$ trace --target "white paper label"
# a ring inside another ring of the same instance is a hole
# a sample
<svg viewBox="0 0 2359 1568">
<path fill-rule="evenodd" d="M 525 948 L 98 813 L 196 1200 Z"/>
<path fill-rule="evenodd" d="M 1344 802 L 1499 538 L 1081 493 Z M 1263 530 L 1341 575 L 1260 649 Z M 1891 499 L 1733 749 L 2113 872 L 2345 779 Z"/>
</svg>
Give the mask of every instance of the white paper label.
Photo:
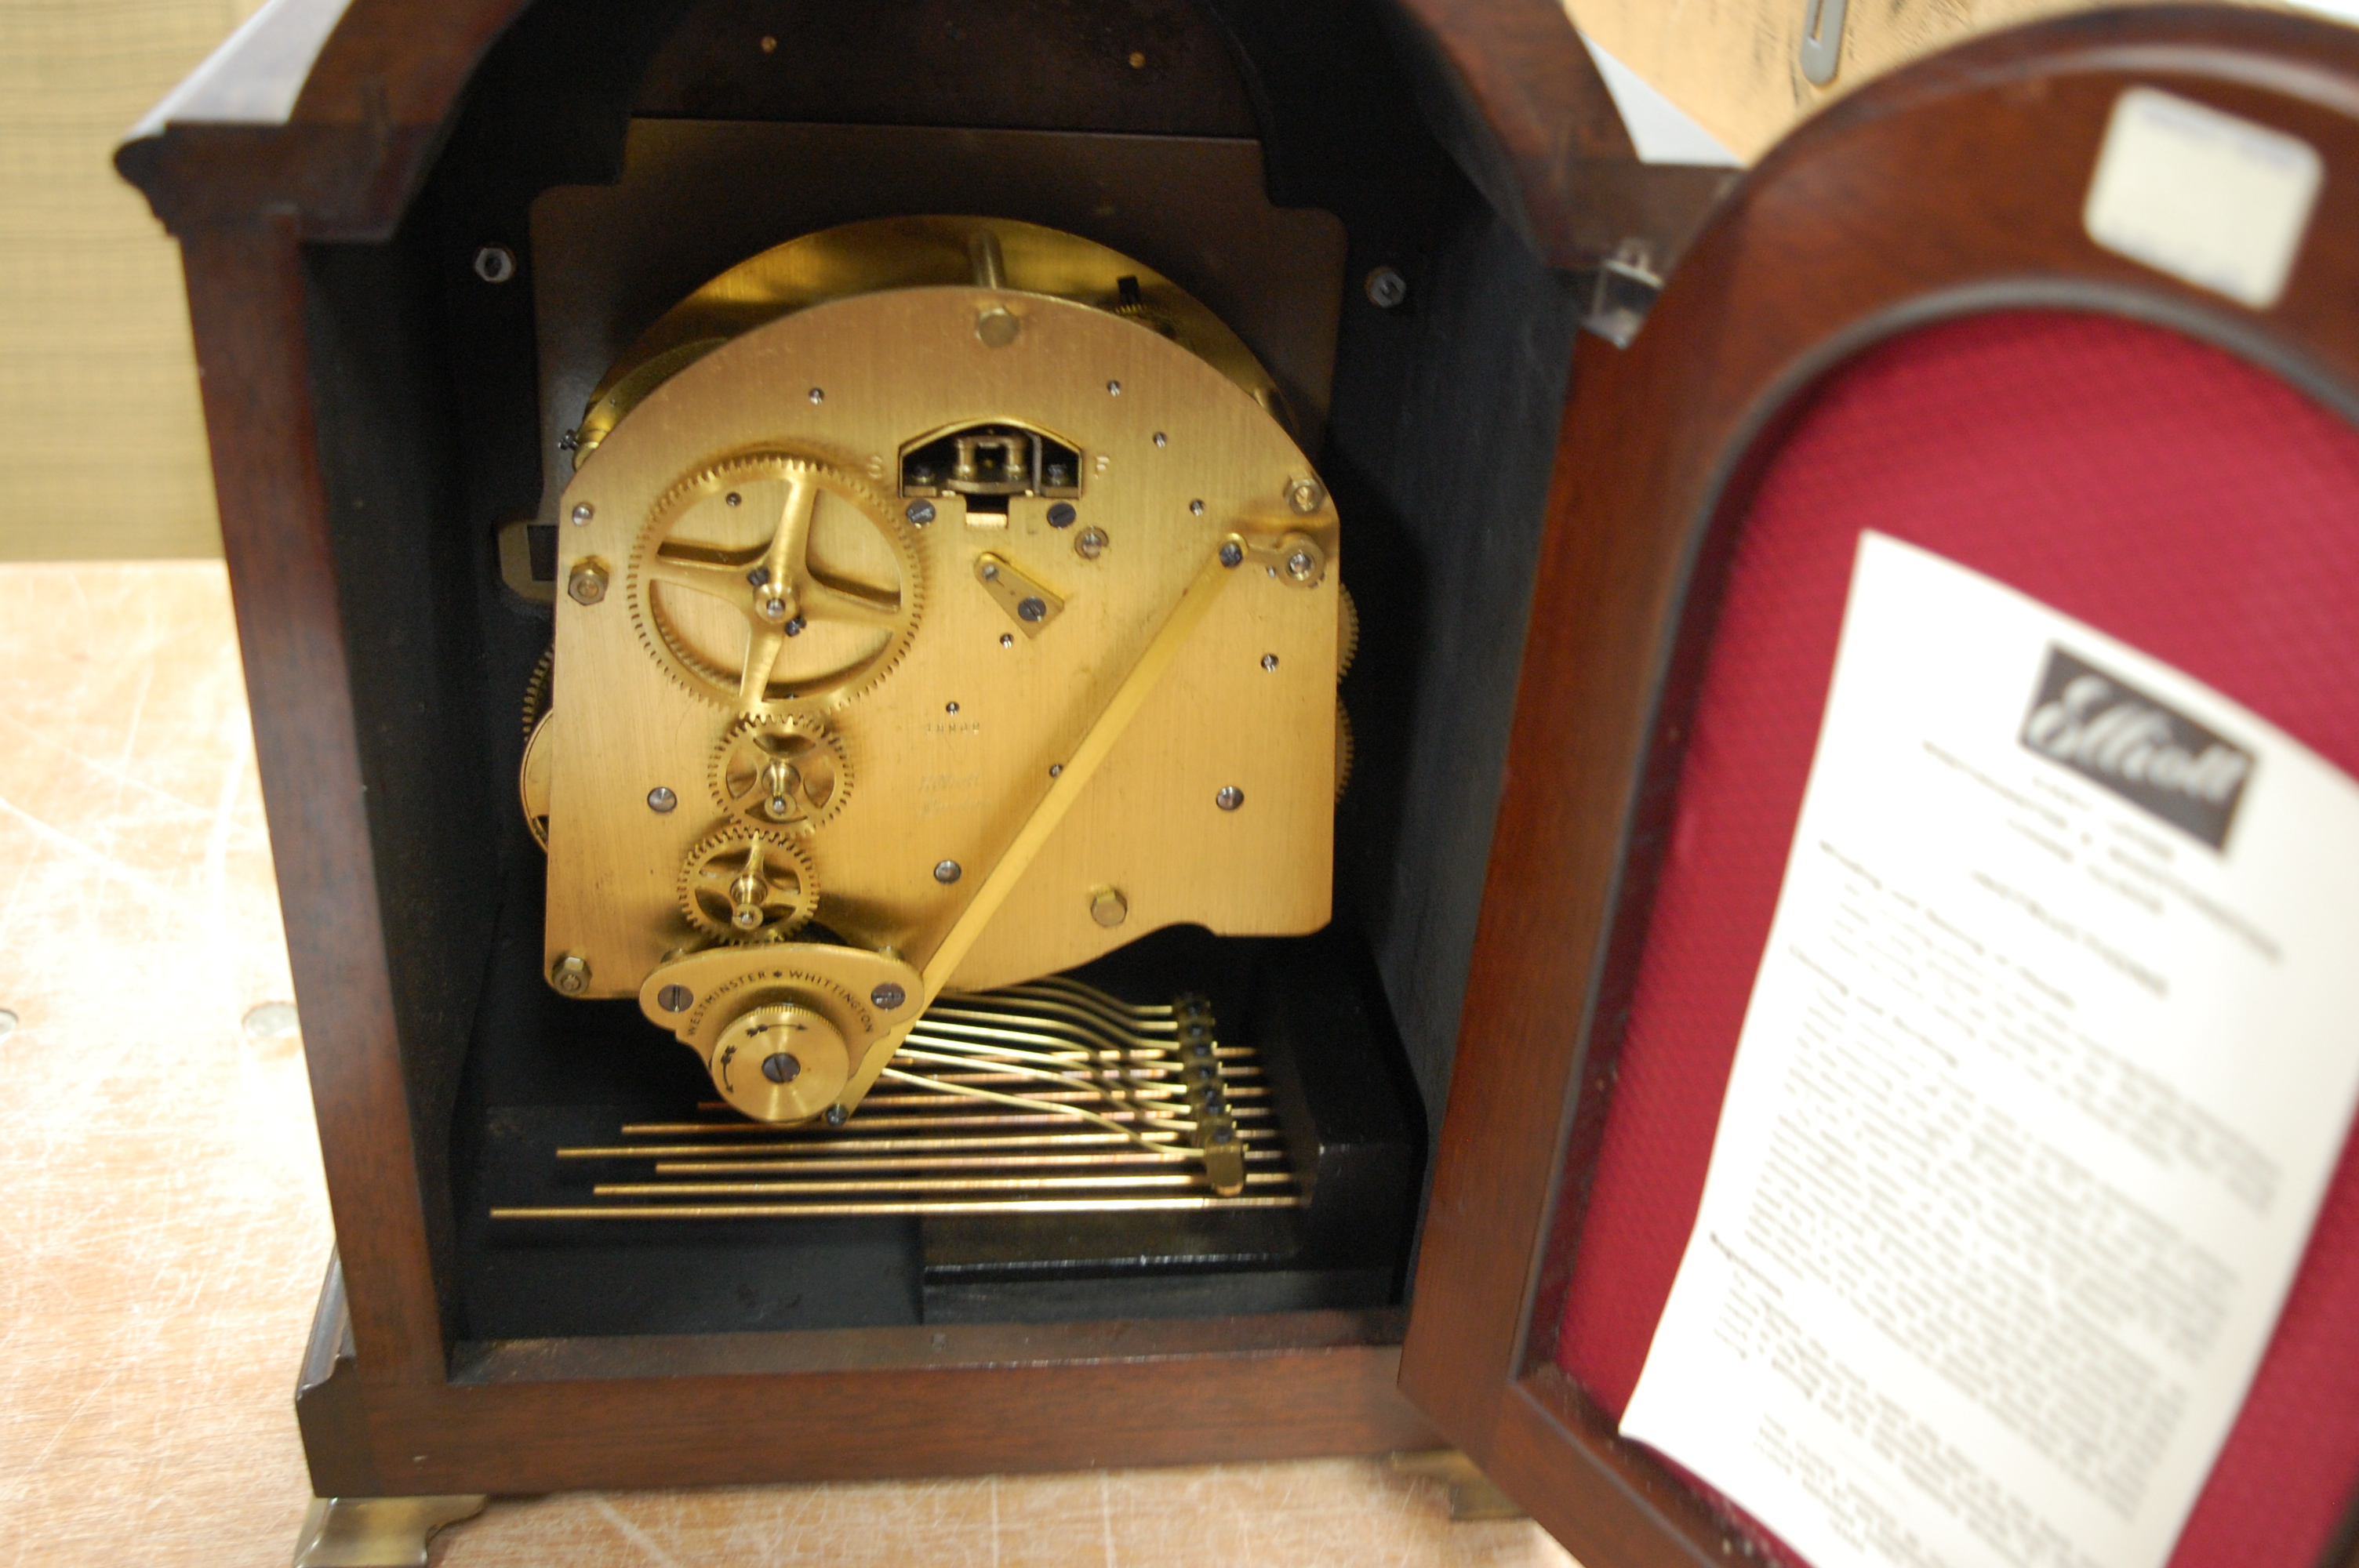
<svg viewBox="0 0 2359 1568">
<path fill-rule="evenodd" d="M 2309 143 L 2152 88 L 2132 88 L 2116 100 L 2084 207 L 2084 227 L 2093 243 L 2195 286 L 2212 290 L 2258 310 L 2277 303 L 2301 244 L 2322 178 L 2321 159 Z"/>
<path fill-rule="evenodd" d="M 2162 664 L 1984 577 L 1872 533 L 1858 553 L 1828 705 L 1774 920 L 1744 1023 L 1698 1218 L 1622 1430 L 1683 1464 L 1826 1568 L 2161 1568 L 2243 1399 L 2299 1260 L 2359 1088 L 2359 785 L 2259 718 Z"/>
</svg>

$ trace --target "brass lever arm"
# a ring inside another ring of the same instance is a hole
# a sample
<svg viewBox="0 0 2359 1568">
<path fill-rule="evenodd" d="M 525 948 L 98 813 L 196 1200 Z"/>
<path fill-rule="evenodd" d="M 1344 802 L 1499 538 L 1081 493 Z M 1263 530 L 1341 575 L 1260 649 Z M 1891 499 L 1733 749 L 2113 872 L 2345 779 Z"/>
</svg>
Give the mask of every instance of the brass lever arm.
<svg viewBox="0 0 2359 1568">
<path fill-rule="evenodd" d="M 922 967 L 922 1011 L 934 1001 L 1128 727 L 1235 572 L 1216 551 L 1185 591 L 1135 665 L 1099 714 L 1048 791 L 976 890 L 974 895 Z M 868 1055 L 840 1104 L 857 1105 L 912 1024 L 904 1026 L 896 1036 L 881 1043 Z M 1223 546 L 1242 544 L 1232 536 L 1222 541 Z"/>
</svg>

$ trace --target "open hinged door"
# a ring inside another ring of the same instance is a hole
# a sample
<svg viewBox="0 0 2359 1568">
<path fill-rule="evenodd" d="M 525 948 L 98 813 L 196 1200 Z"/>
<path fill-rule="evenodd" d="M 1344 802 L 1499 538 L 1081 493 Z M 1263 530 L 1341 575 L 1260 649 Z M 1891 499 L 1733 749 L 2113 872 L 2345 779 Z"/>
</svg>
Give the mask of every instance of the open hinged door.
<svg viewBox="0 0 2359 1568">
<path fill-rule="evenodd" d="M 1855 553 L 1870 530 L 1957 563 L 2188 674 L 2351 773 L 2359 768 L 2359 33 L 2278 14 L 2192 7 L 2098 14 L 1985 38 L 1865 88 L 1776 147 L 1721 208 L 1626 351 L 1583 354 L 1569 407 L 1402 1379 L 1439 1428 L 1591 1568 L 1719 1562 L 1786 1549 L 1618 1431 L 1693 1227 L 1736 1044 L 1778 897 L 1821 726 Z M 2359 1431 L 2359 1162 L 2331 1163 L 2323 1203 L 2254 1380 L 2169 1558 L 2174 1568 L 2295 1568 L 2349 1558 Z"/>
</svg>

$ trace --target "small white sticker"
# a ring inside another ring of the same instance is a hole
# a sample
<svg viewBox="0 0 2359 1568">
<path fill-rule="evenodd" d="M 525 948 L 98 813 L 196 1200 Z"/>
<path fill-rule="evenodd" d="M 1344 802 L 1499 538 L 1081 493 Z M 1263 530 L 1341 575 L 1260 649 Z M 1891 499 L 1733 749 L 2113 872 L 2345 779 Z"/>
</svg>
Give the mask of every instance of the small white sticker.
<svg viewBox="0 0 2359 1568">
<path fill-rule="evenodd" d="M 2319 154 L 2302 140 L 2158 90 L 2133 87 L 2115 103 L 2084 208 L 2084 227 L 2096 244 L 2259 310 L 2272 307 L 2281 295 L 2305 233 L 2324 171 Z"/>
</svg>

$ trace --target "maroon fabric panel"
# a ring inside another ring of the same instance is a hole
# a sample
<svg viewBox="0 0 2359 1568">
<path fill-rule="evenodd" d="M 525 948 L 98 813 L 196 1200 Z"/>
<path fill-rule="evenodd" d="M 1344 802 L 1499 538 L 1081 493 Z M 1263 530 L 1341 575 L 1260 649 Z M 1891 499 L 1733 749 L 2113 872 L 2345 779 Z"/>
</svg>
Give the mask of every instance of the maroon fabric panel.
<svg viewBox="0 0 2359 1568">
<path fill-rule="evenodd" d="M 1918 330 L 1862 358 L 1828 385 L 1774 458 L 1745 519 L 1682 771 L 1672 830 L 1559 1345 L 1559 1364 L 1617 1415 L 1628 1401 L 1692 1224 L 1735 1043 L 1770 922 L 1821 717 L 1856 540 L 1868 528 L 1909 541 L 2012 586 L 2187 672 L 2271 720 L 2345 770 L 2359 774 L 2359 433 L 2283 384 L 2221 351 L 2160 330 L 2092 315 L 2024 311 Z M 2348 1147 L 2255 1388 L 2178 1546 L 2172 1568 L 2310 1568 L 2359 1476 L 2359 1162 Z"/>
</svg>

